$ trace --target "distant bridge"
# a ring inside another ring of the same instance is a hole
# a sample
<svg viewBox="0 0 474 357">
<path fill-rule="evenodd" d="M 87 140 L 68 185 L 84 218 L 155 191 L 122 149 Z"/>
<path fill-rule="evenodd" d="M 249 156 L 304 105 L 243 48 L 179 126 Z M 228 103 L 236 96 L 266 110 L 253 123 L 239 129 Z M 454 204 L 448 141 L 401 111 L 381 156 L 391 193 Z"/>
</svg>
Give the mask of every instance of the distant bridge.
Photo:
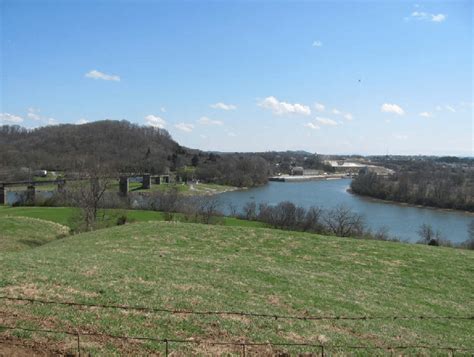
<svg viewBox="0 0 474 357">
<path fill-rule="evenodd" d="M 50 180 L 43 180 L 39 181 L 29 180 L 6 182 L 0 182 L 0 204 L 7 204 L 7 188 L 25 186 L 27 187 L 26 192 L 27 200 L 34 202 L 36 193 L 36 188 L 40 186 L 57 185 L 58 192 L 59 191 L 63 190 L 68 181 L 77 181 L 84 180 L 84 178 L 60 178 L 62 179 Z M 108 177 L 108 179 L 117 179 L 119 182 L 119 193 L 125 196 L 129 193 L 129 182 L 131 177 L 142 177 L 142 189 L 151 189 L 152 184 L 168 184 L 172 182 L 172 176 L 168 174 L 164 175 L 153 175 L 140 173 L 142 174 L 123 174 L 118 177 Z"/>
</svg>

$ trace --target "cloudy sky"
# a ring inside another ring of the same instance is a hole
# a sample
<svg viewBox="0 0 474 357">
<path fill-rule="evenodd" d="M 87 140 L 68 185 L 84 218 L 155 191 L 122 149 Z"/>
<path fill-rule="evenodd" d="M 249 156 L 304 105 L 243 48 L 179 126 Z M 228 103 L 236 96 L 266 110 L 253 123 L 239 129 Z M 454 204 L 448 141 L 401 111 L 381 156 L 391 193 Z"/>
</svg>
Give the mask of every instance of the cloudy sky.
<svg viewBox="0 0 474 357">
<path fill-rule="evenodd" d="M 103 119 L 125 119 L 138 124 L 166 128 L 180 144 L 195 148 L 228 151 L 306 150 L 320 153 L 473 155 L 473 6 L 471 1 L 430 2 L 388 1 L 156 1 L 43 1 L 1 0 L 1 53 L 0 124 L 18 124 L 29 128 L 64 123 L 80 124 Z"/>
</svg>

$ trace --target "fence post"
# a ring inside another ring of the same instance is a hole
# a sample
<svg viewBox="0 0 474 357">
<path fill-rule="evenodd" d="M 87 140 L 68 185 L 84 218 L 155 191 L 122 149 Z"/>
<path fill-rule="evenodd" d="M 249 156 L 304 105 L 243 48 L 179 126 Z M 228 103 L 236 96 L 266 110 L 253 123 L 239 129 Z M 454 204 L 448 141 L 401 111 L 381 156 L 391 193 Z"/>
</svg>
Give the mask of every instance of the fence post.
<svg viewBox="0 0 474 357">
<path fill-rule="evenodd" d="M 81 353 L 80 340 L 80 336 L 79 331 L 76 331 L 77 335 L 76 334 L 77 340 L 77 346 L 78 352 L 78 356 L 81 357 Z"/>
<path fill-rule="evenodd" d="M 244 344 L 242 344 L 242 356 L 245 357 L 246 355 L 246 345 Z"/>
<path fill-rule="evenodd" d="M 168 357 L 169 353 L 169 349 L 168 340 L 166 339 L 164 340 L 165 344 L 165 356 Z"/>
<path fill-rule="evenodd" d="M 321 347 L 321 357 L 324 357 L 324 345 L 319 346 Z"/>
</svg>

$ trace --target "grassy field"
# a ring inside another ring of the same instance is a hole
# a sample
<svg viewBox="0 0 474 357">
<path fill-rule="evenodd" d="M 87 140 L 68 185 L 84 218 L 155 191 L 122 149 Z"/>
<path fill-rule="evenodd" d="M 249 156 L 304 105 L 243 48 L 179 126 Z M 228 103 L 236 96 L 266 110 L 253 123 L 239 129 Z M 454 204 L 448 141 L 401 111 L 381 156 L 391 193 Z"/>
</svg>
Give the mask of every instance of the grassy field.
<svg viewBox="0 0 474 357">
<path fill-rule="evenodd" d="M 374 241 L 364 241 L 260 228 L 213 226 L 172 222 L 145 222 L 110 228 L 60 239 L 32 248 L 15 252 L 0 251 L 0 295 L 92 303 L 135 305 L 176 309 L 247 311 L 280 315 L 399 316 L 427 315 L 466 316 L 474 312 L 474 252 L 445 248 Z M 337 349 L 335 345 L 359 345 L 377 347 L 411 345 L 473 347 L 474 320 L 332 320 L 310 321 L 234 316 L 180 315 L 94 308 L 82 308 L 1 301 L 0 306 L 0 324 L 39 328 L 74 330 L 124 335 L 198 340 L 202 343 L 171 346 L 172 350 L 184 354 L 201 354 L 240 353 L 240 348 L 210 345 L 205 341 L 300 342 L 324 343 L 329 354 L 375 355 L 375 351 Z M 107 354 L 120 353 L 137 354 L 164 353 L 164 345 L 153 342 L 113 340 L 100 337 L 82 337 L 81 342 L 83 352 Z M 67 336 L 4 330 L 0 335 L 3 340 L 23 343 L 37 350 L 60 351 L 74 351 L 75 339 Z M 247 352 L 261 354 L 289 350 L 285 348 L 249 347 Z M 14 230 L 15 234 L 26 238 L 35 232 L 18 225 Z M 404 350 L 399 353 L 436 355 L 437 351 L 419 350 Z M 309 352 L 308 348 L 298 348 L 288 352 Z M 0 224 L 9 226 L 8 219 L 1 219 Z M 389 354 L 388 350 L 381 349 L 378 354 Z"/>
<path fill-rule="evenodd" d="M 8 216 L 4 215 L 0 217 L 0 252 L 15 252 L 40 246 L 61 237 L 67 236 L 69 232 L 69 228 L 60 224 L 35 218 L 16 216 Z"/>
<path fill-rule="evenodd" d="M 237 189 L 236 187 L 209 183 L 189 184 L 176 183 L 156 185 L 158 184 L 152 184 L 150 189 L 142 189 L 142 182 L 129 182 L 129 192 L 161 192 L 173 189 L 175 189 L 180 193 L 186 195 L 208 195 L 221 193 Z M 58 187 L 53 184 L 42 184 L 37 186 L 37 191 L 56 191 Z M 112 191 L 119 192 L 119 186 L 118 182 L 113 182 L 108 189 L 108 191 Z M 23 191 L 27 189 L 27 185 L 23 186 L 13 186 L 7 189 L 13 191 Z M 70 184 L 80 185 L 82 181 L 76 181 Z M 36 181 L 45 181 L 40 178 Z"/>
<path fill-rule="evenodd" d="M 5 216 L 24 217 L 36 218 L 53 222 L 70 227 L 74 224 L 75 219 L 79 213 L 79 209 L 70 207 L 18 207 L 0 206 L 0 218 Z M 107 209 L 101 211 L 100 215 L 112 218 L 119 215 L 125 214 L 129 223 L 137 223 L 151 221 L 165 221 L 165 216 L 163 212 L 144 210 L 129 210 Z M 266 225 L 260 222 L 243 220 L 231 217 L 220 217 L 215 220 L 215 224 L 227 226 L 258 227 L 265 227 Z M 173 215 L 173 220 L 184 221 L 185 217 L 181 214 L 177 213 Z M 115 221 L 111 219 L 110 224 L 115 226 Z"/>
</svg>

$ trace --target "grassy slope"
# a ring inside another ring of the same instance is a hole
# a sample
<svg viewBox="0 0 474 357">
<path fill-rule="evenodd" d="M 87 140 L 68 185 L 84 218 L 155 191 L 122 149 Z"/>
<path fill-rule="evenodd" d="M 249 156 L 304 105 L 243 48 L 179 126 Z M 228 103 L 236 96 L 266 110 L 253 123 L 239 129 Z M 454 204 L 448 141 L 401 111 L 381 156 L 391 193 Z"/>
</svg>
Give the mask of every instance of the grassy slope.
<svg viewBox="0 0 474 357">
<path fill-rule="evenodd" d="M 49 221 L 26 217 L 0 216 L 0 253 L 19 251 L 36 247 L 47 243 L 58 238 L 67 235 L 69 231 L 68 227 Z"/>
<path fill-rule="evenodd" d="M 0 217 L 13 216 L 37 218 L 54 222 L 63 225 L 70 226 L 72 221 L 79 211 L 77 208 L 65 207 L 16 207 L 0 206 Z M 120 214 L 125 212 L 130 222 L 164 221 L 164 216 L 163 212 L 142 210 L 119 210 L 109 209 L 104 211 L 108 214 Z M 216 222 L 220 225 L 229 226 L 260 227 L 265 227 L 264 223 L 252 221 L 242 220 L 230 217 L 222 217 Z M 174 214 L 174 220 L 182 220 L 185 218 L 180 214 Z"/>
<path fill-rule="evenodd" d="M 256 228 L 210 226 L 167 222 L 151 222 L 112 228 L 62 239 L 28 251 L 0 254 L 0 294 L 99 303 L 110 303 L 204 310 L 242 310 L 275 314 L 350 315 L 470 315 L 474 310 L 474 288 L 472 284 L 474 273 L 474 253 L 469 251 L 405 244 L 324 237 L 308 234 Z M 170 338 L 195 338 L 212 340 L 283 341 L 318 341 L 321 335 L 328 340 L 327 344 L 362 344 L 372 346 L 416 344 L 470 346 L 474 328 L 472 321 L 441 320 L 410 321 L 406 320 L 338 321 L 298 321 L 206 316 L 191 316 L 67 308 L 37 305 L 21 305 L 8 303 L 0 307 L 0 322 L 22 324 L 60 328 L 78 326 L 83 330 Z M 111 341 L 105 348 L 109 350 L 136 351 L 141 348 L 157 349 L 163 347 L 152 343 L 130 345 Z M 102 347 L 90 339 L 85 348 L 92 352 Z M 14 320 L 8 318 L 12 312 L 17 314 Z"/>
</svg>

